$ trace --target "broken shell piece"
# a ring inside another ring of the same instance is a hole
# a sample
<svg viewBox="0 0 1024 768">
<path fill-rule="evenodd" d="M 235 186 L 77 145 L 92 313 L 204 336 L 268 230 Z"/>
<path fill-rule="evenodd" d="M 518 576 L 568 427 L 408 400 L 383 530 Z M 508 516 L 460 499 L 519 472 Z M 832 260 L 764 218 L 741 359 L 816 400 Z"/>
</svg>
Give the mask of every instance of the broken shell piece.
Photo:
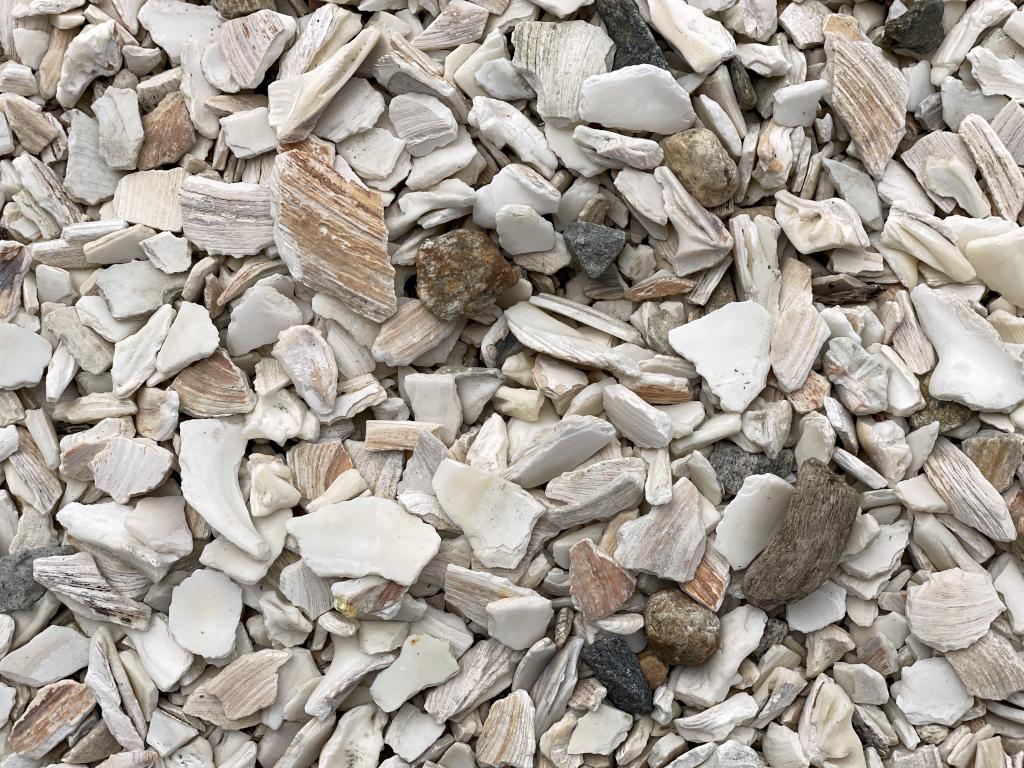
<svg viewBox="0 0 1024 768">
<path fill-rule="evenodd" d="M 687 582 L 692 579 L 701 560 L 706 542 L 698 508 L 698 493 L 694 485 L 686 478 L 682 478 L 674 485 L 672 501 L 655 507 L 648 514 L 634 521 L 625 523 L 619 530 L 615 559 L 624 567 L 680 582 Z"/>
<path fill-rule="evenodd" d="M 371 697 L 384 712 L 393 712 L 418 692 L 448 680 L 458 672 L 459 667 L 452 655 L 448 642 L 426 635 L 414 634 L 406 638 L 397 660 L 385 670 L 378 674 L 370 688 Z"/>
<path fill-rule="evenodd" d="M 680 0 L 656 0 L 649 4 L 650 23 L 679 53 L 695 73 L 702 74 L 709 72 L 734 55 L 736 51 L 735 40 L 721 23 L 708 16 L 699 8 Z"/>
<path fill-rule="evenodd" d="M 227 716 L 232 719 L 239 720 L 273 703 L 278 689 L 278 669 L 292 657 L 287 651 L 265 649 L 260 651 L 243 655 L 224 668 L 217 676 L 206 685 L 206 690 L 219 699 Z"/>
<path fill-rule="evenodd" d="M 174 640 L 183 648 L 204 657 L 213 659 L 223 657 L 229 653 L 235 641 L 235 630 L 241 614 L 242 602 L 240 588 L 226 576 L 218 571 L 207 569 L 198 569 L 173 589 L 168 614 L 169 628 Z"/>
<path fill-rule="evenodd" d="M 304 561 L 317 575 L 358 577 L 376 574 L 403 584 L 413 583 L 425 565 L 436 555 L 441 540 L 434 530 L 405 511 L 396 503 L 383 499 L 358 499 L 322 507 L 313 513 L 290 520 L 287 530 L 297 539 Z"/>
<path fill-rule="evenodd" d="M 908 588 L 906 609 L 911 631 L 924 643 L 943 652 L 965 648 L 986 634 L 992 621 L 1005 609 L 988 577 L 984 574 L 965 572 L 958 568 L 933 573 L 925 584 Z M 952 619 L 956 620 L 956 630 L 951 632 Z"/>
<path fill-rule="evenodd" d="M 503 698 L 492 703 L 477 742 L 476 757 L 484 766 L 507 766 L 511 768 L 529 768 L 533 765 L 536 748 L 536 738 L 534 728 L 535 709 L 533 701 L 527 691 L 520 689 Z"/>
<path fill-rule="evenodd" d="M 639 64 L 592 76 L 583 82 L 581 89 L 580 116 L 582 120 L 614 129 L 670 134 L 685 130 L 692 125 L 696 117 L 690 104 L 689 96 L 665 69 L 648 64 Z"/>
<path fill-rule="evenodd" d="M 87 686 L 72 680 L 61 680 L 39 690 L 24 712 L 11 726 L 8 743 L 17 753 L 27 758 L 40 758 L 74 731 L 96 705 L 96 700 Z"/>
<path fill-rule="evenodd" d="M 748 301 L 729 304 L 701 318 L 669 331 L 669 342 L 679 354 L 694 362 L 698 371 L 718 397 L 723 408 L 730 411 L 742 412 L 764 387 L 770 363 L 768 352 L 771 338 L 772 318 L 762 306 L 754 302 Z"/>
<path fill-rule="evenodd" d="M 151 613 L 149 606 L 124 597 L 115 590 L 99 571 L 95 559 L 85 551 L 73 555 L 36 558 L 32 564 L 33 578 L 53 593 L 75 611 L 89 618 L 99 621 L 106 621 L 135 629 L 143 629 L 148 625 Z"/>
<path fill-rule="evenodd" d="M 268 556 L 270 549 L 253 525 L 238 483 L 238 473 L 247 440 L 243 435 L 241 420 L 194 419 L 180 424 L 181 442 L 179 461 L 181 466 L 182 492 L 188 502 L 219 534 L 253 557 L 262 560 Z"/>
<path fill-rule="evenodd" d="M 486 567 L 503 568 L 515 568 L 526 553 L 534 526 L 547 508 L 519 487 L 495 474 L 446 459 L 438 467 L 432 481 L 433 490 L 446 515 L 466 534 L 476 556 Z"/>
<path fill-rule="evenodd" d="M 579 120 L 579 106 L 582 83 L 588 76 L 607 72 L 613 54 L 614 44 L 604 31 L 583 21 L 573 21 L 557 23 L 527 21 L 515 25 L 512 41 L 515 52 L 513 63 L 537 94 L 538 100 L 537 111 L 546 120 L 552 120 L 557 124 L 565 125 Z"/>
<path fill-rule="evenodd" d="M 275 219 L 274 239 L 283 259 L 296 279 L 339 300 L 351 310 L 379 322 L 386 320 L 396 309 L 392 269 L 385 249 L 387 234 L 384 224 L 382 200 L 376 192 L 342 178 L 337 172 L 321 163 L 308 153 L 294 151 L 279 155 L 275 162 L 272 184 L 272 209 Z"/>
<path fill-rule="evenodd" d="M 252 89 L 260 85 L 267 70 L 277 59 L 294 37 L 297 24 L 292 17 L 269 10 L 259 10 L 253 13 L 227 22 L 220 27 L 219 40 L 222 52 L 231 73 L 231 79 L 242 88 Z"/>
<path fill-rule="evenodd" d="M 791 243 L 802 253 L 808 253 L 835 248 L 867 248 L 870 244 L 859 216 L 850 204 L 838 198 L 816 201 L 803 200 L 785 191 L 776 192 L 776 218 Z"/>
</svg>

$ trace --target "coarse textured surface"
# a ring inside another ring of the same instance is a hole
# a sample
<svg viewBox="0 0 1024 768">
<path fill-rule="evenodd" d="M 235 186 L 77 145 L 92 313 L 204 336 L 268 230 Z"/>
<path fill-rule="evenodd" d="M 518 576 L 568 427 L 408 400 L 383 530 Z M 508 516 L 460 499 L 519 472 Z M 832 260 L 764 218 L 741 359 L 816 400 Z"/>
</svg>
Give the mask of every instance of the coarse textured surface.
<svg viewBox="0 0 1024 768">
<path fill-rule="evenodd" d="M 843 551 L 857 512 L 858 504 L 857 494 L 842 478 L 816 459 L 809 459 L 800 467 L 793 497 L 790 501 L 785 520 L 766 548 L 748 568 L 743 579 L 744 595 L 754 604 L 766 608 L 803 598 L 821 586 L 835 568 Z"/>
<path fill-rule="evenodd" d="M 1024 768 L 1024 25 L 1012 0 L 829 2 L 818 0 L 374 0 L 365 3 L 237 0 L 6 0 L 0 17 L 0 768 Z"/>
</svg>

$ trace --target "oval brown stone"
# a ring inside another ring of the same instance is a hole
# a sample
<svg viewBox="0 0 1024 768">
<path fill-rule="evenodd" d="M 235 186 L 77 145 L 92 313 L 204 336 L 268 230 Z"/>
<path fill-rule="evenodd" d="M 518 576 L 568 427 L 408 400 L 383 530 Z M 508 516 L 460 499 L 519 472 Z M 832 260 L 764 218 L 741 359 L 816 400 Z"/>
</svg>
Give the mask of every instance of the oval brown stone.
<svg viewBox="0 0 1024 768">
<path fill-rule="evenodd" d="M 669 664 L 692 665 L 703 663 L 713 654 L 718 645 L 720 626 L 719 618 L 710 610 L 692 600 L 678 590 L 666 589 L 655 593 L 649 599 L 644 609 L 645 629 L 651 650 Z"/>
<path fill-rule="evenodd" d="M 701 205 L 710 208 L 722 205 L 732 198 L 738 187 L 739 179 L 737 166 L 714 133 L 704 128 L 694 128 L 667 137 L 661 141 L 660 145 L 664 153 L 664 164 L 671 170 L 686 189 Z"/>
</svg>

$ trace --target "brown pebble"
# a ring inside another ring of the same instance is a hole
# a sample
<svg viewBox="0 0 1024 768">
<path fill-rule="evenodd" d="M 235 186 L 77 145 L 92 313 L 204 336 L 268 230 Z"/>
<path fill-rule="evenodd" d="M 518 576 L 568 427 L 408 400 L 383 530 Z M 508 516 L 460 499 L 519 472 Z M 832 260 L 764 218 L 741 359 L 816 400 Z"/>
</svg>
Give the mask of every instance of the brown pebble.
<svg viewBox="0 0 1024 768">
<path fill-rule="evenodd" d="M 702 205 L 708 208 L 717 207 L 731 200 L 737 189 L 739 180 L 737 166 L 714 133 L 704 128 L 694 128 L 667 137 L 661 141 L 660 145 L 664 153 L 664 163 L 675 175 L 688 192 Z"/>
<path fill-rule="evenodd" d="M 645 678 L 652 689 L 656 689 L 667 679 L 668 671 L 668 666 L 652 650 L 646 650 L 640 654 L 639 658 L 641 670 Z"/>
<path fill-rule="evenodd" d="M 694 665 L 702 663 L 712 655 L 718 646 L 720 623 L 718 617 L 711 611 L 675 589 L 665 589 L 654 593 L 649 599 L 644 610 L 645 630 L 651 650 L 668 664 Z"/>
<path fill-rule="evenodd" d="M 455 230 L 427 240 L 419 247 L 416 258 L 417 266 L 417 294 L 425 306 L 439 319 L 448 320 L 472 315 L 481 311 L 491 303 L 498 294 L 515 284 L 519 274 L 502 256 L 496 245 L 481 231 Z"/>
</svg>

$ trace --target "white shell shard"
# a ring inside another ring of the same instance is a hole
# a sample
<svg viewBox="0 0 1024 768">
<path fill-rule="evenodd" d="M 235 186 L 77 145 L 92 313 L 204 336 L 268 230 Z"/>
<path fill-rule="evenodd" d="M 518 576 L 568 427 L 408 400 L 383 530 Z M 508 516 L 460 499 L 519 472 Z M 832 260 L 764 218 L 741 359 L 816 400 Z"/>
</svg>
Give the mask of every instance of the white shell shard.
<svg viewBox="0 0 1024 768">
<path fill-rule="evenodd" d="M 263 560 L 269 553 L 269 547 L 254 527 L 239 486 L 238 472 L 247 442 L 240 419 L 193 419 L 180 424 L 181 442 L 179 461 L 181 466 L 182 492 L 186 500 L 219 534 L 253 557 Z"/>
<path fill-rule="evenodd" d="M 760 708 L 752 696 L 746 693 L 739 693 L 697 714 L 680 718 L 674 721 L 675 728 L 682 737 L 691 742 L 717 742 L 725 739 L 734 728 L 755 716 Z"/>
<path fill-rule="evenodd" d="M 1024 400 L 1024 373 L 1012 352 L 1000 339 L 995 329 L 959 298 L 947 295 L 920 284 L 910 292 L 922 328 L 940 357 L 929 382 L 929 392 L 933 397 L 959 402 L 981 411 L 1008 412 Z"/>
<path fill-rule="evenodd" d="M 1011 231 L 1001 234 L 973 239 L 967 244 L 965 252 L 967 259 L 977 272 L 977 276 L 991 289 L 999 293 L 1016 306 L 1024 305 L 1024 271 L 1021 264 L 1021 249 L 1024 244 L 1024 228 L 1016 228 Z"/>
<path fill-rule="evenodd" d="M 943 656 L 919 660 L 903 669 L 901 680 L 893 685 L 896 704 L 911 724 L 920 725 L 932 724 L 953 725 L 968 711 L 975 700 L 968 694 L 949 662 Z"/>
<path fill-rule="evenodd" d="M 868 248 L 870 243 L 859 216 L 850 204 L 838 198 L 817 201 L 800 199 L 787 191 L 776 192 L 776 217 L 784 233 L 797 250 L 804 254 L 838 248 Z"/>
<path fill-rule="evenodd" d="M 965 648 L 986 634 L 993 620 L 1005 609 L 989 577 L 983 573 L 974 573 L 955 568 L 935 573 L 922 585 L 909 586 L 907 597 L 907 618 L 914 636 L 926 644 L 942 652 Z"/>
<path fill-rule="evenodd" d="M 494 473 L 445 459 L 435 472 L 431 485 L 444 512 L 466 535 L 477 558 L 488 568 L 516 568 L 526 553 L 534 526 L 546 510 L 545 506 L 522 488 Z"/>
<path fill-rule="evenodd" d="M 170 632 L 175 641 L 186 650 L 209 659 L 221 658 L 230 652 L 235 642 L 235 632 L 242 610 L 242 590 L 226 576 L 218 571 L 206 569 L 198 569 L 172 590 L 168 617 Z"/>
<path fill-rule="evenodd" d="M 17 649 L 6 654 L 0 661 L 0 676 L 10 681 L 38 688 L 73 675 L 89 663 L 89 640 L 70 627 L 50 626 Z"/>
<path fill-rule="evenodd" d="M 297 25 L 292 17 L 269 10 L 262 9 L 248 15 L 228 21 L 220 27 L 219 40 L 224 57 L 230 70 L 233 81 L 243 88 L 250 89 L 258 87 L 263 80 L 267 70 L 278 58 L 294 37 Z"/>
<path fill-rule="evenodd" d="M 430 526 L 406 512 L 395 502 L 379 498 L 366 498 L 327 505 L 310 514 L 295 518 L 288 523 L 288 532 L 296 538 L 304 561 L 317 575 L 358 577 L 375 574 L 405 585 L 414 583 L 425 566 L 437 553 L 441 539 Z"/>
<path fill-rule="evenodd" d="M 155 551 L 131 535 L 126 525 L 131 512 L 129 507 L 115 503 L 107 503 L 86 505 L 75 502 L 67 505 L 57 512 L 56 519 L 69 535 L 82 542 L 94 546 L 143 573 L 154 582 L 161 580 L 166 574 L 176 557 Z"/>
<path fill-rule="evenodd" d="M 178 644 L 171 635 L 166 617 L 161 614 L 154 614 L 147 629 L 143 630 L 125 629 L 132 646 L 138 654 L 146 671 L 161 691 L 173 690 L 182 676 L 193 663 L 193 655 Z"/>
<path fill-rule="evenodd" d="M 706 74 L 736 54 L 736 42 L 722 24 L 704 13 L 701 9 L 690 5 L 683 0 L 654 0 L 648 3 L 651 24 L 676 50 L 697 74 Z"/>
<path fill-rule="evenodd" d="M 300 141 L 308 136 L 333 98 L 352 76 L 380 39 L 380 29 L 366 28 L 348 43 L 342 46 L 315 67 L 301 74 L 272 82 L 268 89 L 270 116 L 270 122 L 277 132 L 279 141 L 286 142 Z"/>
<path fill-rule="evenodd" d="M 631 716 L 607 704 L 602 703 L 593 711 L 587 713 L 580 719 L 572 733 L 566 750 L 569 755 L 586 754 L 609 755 L 624 741 L 633 722 Z"/>
<path fill-rule="evenodd" d="M 685 276 L 720 263 L 733 246 L 733 237 L 723 225 L 720 219 L 709 212 L 689 193 L 670 169 L 661 166 L 654 169 L 654 176 L 662 187 L 663 202 L 667 218 L 672 225 L 675 235 L 675 250 L 666 254 L 677 276 Z"/>
<path fill-rule="evenodd" d="M 770 364 L 769 350 L 773 324 L 771 315 L 760 305 L 751 301 L 731 303 L 706 315 L 699 319 L 670 330 L 668 336 L 669 342 L 678 353 L 695 364 L 699 373 L 719 400 L 723 409 L 741 413 L 764 388 Z"/>
<path fill-rule="evenodd" d="M 692 126 L 696 118 L 687 93 L 672 77 L 667 70 L 648 64 L 640 64 L 621 68 L 604 74 L 594 75 L 584 80 L 581 89 L 580 116 L 582 120 L 614 129 L 669 134 L 682 131 Z"/>
<path fill-rule="evenodd" d="M 759 643 L 768 617 L 763 611 L 751 605 L 743 605 L 722 616 L 718 649 L 707 661 L 697 666 L 676 668 L 669 681 L 678 699 L 691 706 L 708 707 L 724 701 L 729 690 L 738 679 L 737 672 L 741 663 Z"/>
<path fill-rule="evenodd" d="M 377 705 L 385 712 L 393 712 L 418 692 L 441 683 L 455 675 L 460 668 L 452 655 L 448 642 L 423 634 L 412 634 L 405 640 L 397 660 L 386 669 L 378 674 L 370 688 L 370 693 Z"/>
<path fill-rule="evenodd" d="M 509 466 L 505 473 L 505 478 L 528 489 L 541 485 L 563 473 L 574 468 L 609 444 L 615 438 L 615 431 L 610 423 L 592 416 L 566 416 L 543 439 L 533 444 Z"/>
<path fill-rule="evenodd" d="M 122 56 L 114 21 L 110 20 L 102 23 L 88 26 L 73 39 L 64 54 L 56 96 L 59 103 L 66 108 L 73 107 L 86 89 L 95 78 L 114 74 L 122 65 Z"/>
<path fill-rule="evenodd" d="M 786 481 L 774 475 L 748 475 L 737 494 L 724 510 L 722 517 L 715 530 L 715 549 L 728 561 L 732 568 L 739 570 L 746 568 L 768 544 L 784 520 L 794 488 Z"/>
<path fill-rule="evenodd" d="M 153 36 L 153 41 L 165 51 L 172 62 L 179 62 L 183 47 L 187 41 L 195 41 L 201 45 L 214 40 L 224 20 L 213 6 L 199 6 L 178 0 L 146 0 L 138 14 L 139 23 Z"/>
<path fill-rule="evenodd" d="M 468 122 L 480 131 L 481 135 L 493 143 L 499 149 L 510 147 L 521 161 L 531 166 L 546 177 L 550 178 L 558 167 L 558 159 L 548 146 L 547 140 L 542 132 L 521 112 L 505 102 L 477 95 L 473 100 L 473 106 L 469 113 Z"/>
<path fill-rule="evenodd" d="M 314 689 L 309 695 L 304 708 L 305 713 L 315 718 L 326 719 L 366 674 L 386 667 L 396 659 L 393 654 L 366 654 L 360 648 L 357 638 L 332 635 L 333 655 L 330 665 Z"/>
<path fill-rule="evenodd" d="M 5 363 L 0 369 L 0 390 L 12 390 L 27 386 L 33 386 L 41 380 L 53 351 L 53 346 L 46 339 L 30 330 L 14 324 L 4 322 L 0 324 L 0 345 L 5 351 Z"/>
</svg>

